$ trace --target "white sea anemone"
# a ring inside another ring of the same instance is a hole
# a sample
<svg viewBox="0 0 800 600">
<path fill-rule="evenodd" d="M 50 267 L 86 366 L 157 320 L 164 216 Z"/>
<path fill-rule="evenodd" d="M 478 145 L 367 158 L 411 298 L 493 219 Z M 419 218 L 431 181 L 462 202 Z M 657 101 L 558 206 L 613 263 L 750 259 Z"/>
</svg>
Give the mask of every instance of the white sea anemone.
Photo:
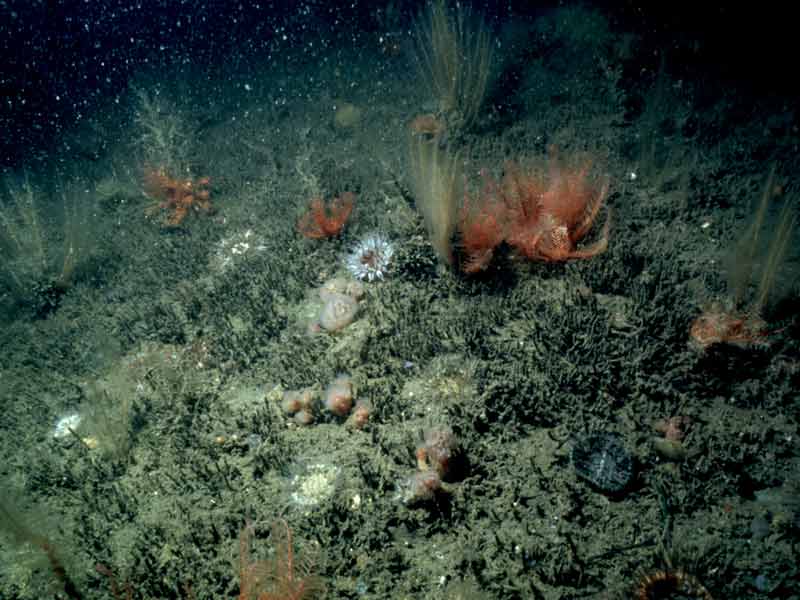
<svg viewBox="0 0 800 600">
<path fill-rule="evenodd" d="M 373 233 L 359 241 L 346 258 L 346 266 L 355 278 L 371 282 L 383 279 L 391 263 L 395 250 L 394 246 L 386 237 L 379 233 Z"/>
</svg>

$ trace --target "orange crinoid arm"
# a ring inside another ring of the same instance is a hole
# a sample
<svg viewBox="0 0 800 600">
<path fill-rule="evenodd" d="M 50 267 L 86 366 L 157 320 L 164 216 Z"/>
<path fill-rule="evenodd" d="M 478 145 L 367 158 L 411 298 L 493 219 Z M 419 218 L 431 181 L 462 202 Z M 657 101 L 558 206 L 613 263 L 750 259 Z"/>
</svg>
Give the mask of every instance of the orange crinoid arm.
<svg viewBox="0 0 800 600">
<path fill-rule="evenodd" d="M 146 195 L 158 202 L 157 206 L 146 209 L 146 214 L 151 214 L 160 210 L 168 211 L 163 223 L 169 226 L 179 226 L 191 210 L 208 214 L 214 211 L 210 198 L 210 192 L 208 188 L 211 178 L 203 177 L 195 181 L 191 179 L 181 180 L 172 179 L 163 168 L 156 169 L 148 168 L 144 172 L 143 185 Z"/>
<path fill-rule="evenodd" d="M 576 167 L 570 167 L 560 160 L 555 149 L 551 148 L 546 177 L 542 172 L 522 173 L 515 166 L 508 170 L 504 188 L 506 202 L 511 207 L 513 216 L 508 242 L 525 258 L 547 262 L 559 262 L 572 259 L 590 258 L 605 251 L 608 243 L 609 219 L 605 222 L 600 239 L 588 246 L 577 248 L 577 244 L 588 234 L 604 205 L 608 194 L 609 186 L 607 178 L 594 179 L 589 176 L 591 162 L 587 161 Z"/>
<path fill-rule="evenodd" d="M 313 198 L 307 212 L 298 220 L 297 229 L 304 236 L 313 239 L 319 239 L 332 237 L 340 233 L 350 216 L 355 202 L 355 195 L 351 192 L 347 192 L 338 197 L 333 199 L 326 204 L 322 198 Z"/>
<path fill-rule="evenodd" d="M 314 547 L 301 554 L 294 551 L 291 529 L 284 520 L 280 519 L 273 524 L 270 538 L 274 552 L 270 559 L 250 562 L 250 539 L 254 533 L 251 525 L 247 525 L 240 534 L 240 587 L 239 600 L 310 600 L 317 597 L 325 591 L 324 581 L 312 572 L 317 558 Z"/>
<path fill-rule="evenodd" d="M 499 194 L 499 189 L 496 183 L 489 175 L 482 173 L 484 180 L 483 190 L 476 196 L 465 194 L 459 217 L 459 233 L 461 238 L 460 245 L 464 254 L 463 270 L 467 273 L 475 273 L 486 269 L 491 261 L 496 247 L 502 242 L 505 236 L 507 223 L 507 209 Z"/>
</svg>

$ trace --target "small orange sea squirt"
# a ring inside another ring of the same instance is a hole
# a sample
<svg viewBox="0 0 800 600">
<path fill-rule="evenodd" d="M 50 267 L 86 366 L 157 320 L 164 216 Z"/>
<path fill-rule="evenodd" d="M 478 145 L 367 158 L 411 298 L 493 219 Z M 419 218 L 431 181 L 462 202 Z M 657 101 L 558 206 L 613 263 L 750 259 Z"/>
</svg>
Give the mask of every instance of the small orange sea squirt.
<svg viewBox="0 0 800 600">
<path fill-rule="evenodd" d="M 351 378 L 347 375 L 338 375 L 325 391 L 323 399 L 325 407 L 336 416 L 343 417 L 347 416 L 351 411 L 353 404 L 353 390 Z"/>
</svg>

